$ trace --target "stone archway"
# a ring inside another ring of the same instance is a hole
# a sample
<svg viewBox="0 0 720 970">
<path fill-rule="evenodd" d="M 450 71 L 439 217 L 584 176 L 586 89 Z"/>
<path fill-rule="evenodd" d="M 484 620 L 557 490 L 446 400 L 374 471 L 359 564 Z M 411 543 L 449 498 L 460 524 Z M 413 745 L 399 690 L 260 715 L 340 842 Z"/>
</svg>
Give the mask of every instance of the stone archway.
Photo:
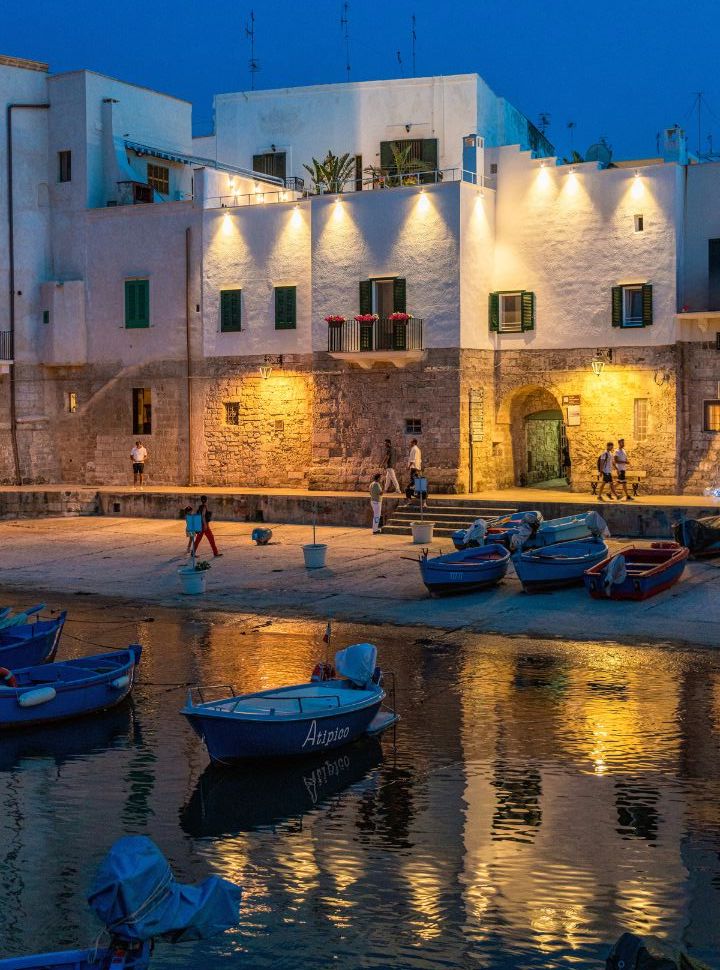
<svg viewBox="0 0 720 970">
<path fill-rule="evenodd" d="M 553 393 L 546 388 L 537 386 L 526 386 L 513 391 L 505 401 L 498 416 L 498 427 L 504 427 L 505 433 L 503 472 L 499 477 L 505 485 L 537 484 L 544 481 L 554 480 L 562 477 L 562 451 L 565 433 L 562 413 L 559 402 Z"/>
</svg>

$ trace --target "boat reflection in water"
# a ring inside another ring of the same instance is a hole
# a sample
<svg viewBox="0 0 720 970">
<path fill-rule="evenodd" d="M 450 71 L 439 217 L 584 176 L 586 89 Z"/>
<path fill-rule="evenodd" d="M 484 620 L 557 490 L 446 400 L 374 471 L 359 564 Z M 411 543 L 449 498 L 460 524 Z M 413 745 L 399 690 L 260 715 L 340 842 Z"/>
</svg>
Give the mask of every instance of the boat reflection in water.
<svg viewBox="0 0 720 970">
<path fill-rule="evenodd" d="M 292 820 L 302 821 L 303 816 L 323 806 L 334 796 L 367 777 L 383 760 L 382 747 L 378 739 L 368 738 L 326 754 L 261 764 L 257 763 L 227 767 L 209 765 L 202 774 L 190 799 L 180 812 L 181 826 L 186 833 L 194 837 L 217 836 L 275 826 Z"/>
</svg>

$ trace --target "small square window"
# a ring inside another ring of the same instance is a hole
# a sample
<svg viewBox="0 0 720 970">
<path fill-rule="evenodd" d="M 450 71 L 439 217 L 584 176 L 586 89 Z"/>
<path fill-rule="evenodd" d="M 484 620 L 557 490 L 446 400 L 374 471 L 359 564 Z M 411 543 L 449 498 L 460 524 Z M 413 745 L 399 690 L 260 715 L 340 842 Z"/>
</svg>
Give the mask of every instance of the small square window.
<svg viewBox="0 0 720 970">
<path fill-rule="evenodd" d="M 284 432 L 284 419 L 276 419 L 274 423 L 274 430 L 277 432 Z"/>
<path fill-rule="evenodd" d="M 720 432 L 720 400 L 704 401 L 704 419 L 703 430 L 706 432 Z"/>
<path fill-rule="evenodd" d="M 522 329 L 522 297 L 520 292 L 514 293 L 502 293 L 499 295 L 500 307 L 500 332 L 520 332 Z"/>
<path fill-rule="evenodd" d="M 132 394 L 133 412 L 133 434 L 138 435 L 150 435 L 152 432 L 152 393 L 150 388 L 133 388 Z"/>
<path fill-rule="evenodd" d="M 634 231 L 637 233 L 644 231 L 644 218 L 642 214 L 636 214 L 634 217 Z"/>
<path fill-rule="evenodd" d="M 643 294 L 642 285 L 637 286 L 627 286 L 623 288 L 623 326 L 630 327 L 638 326 L 639 327 L 643 325 Z"/>
<path fill-rule="evenodd" d="M 50 322 L 50 311 L 48 310 L 43 310 L 42 313 L 42 320 L 43 324 L 49 324 Z"/>
<path fill-rule="evenodd" d="M 161 166 L 156 164 L 148 163 L 147 168 L 147 181 L 149 186 L 160 194 L 169 195 L 169 168 L 165 166 Z"/>
<path fill-rule="evenodd" d="M 240 424 L 240 406 L 239 402 L 225 402 L 224 406 L 225 408 L 225 424 L 237 426 Z"/>
<path fill-rule="evenodd" d="M 71 151 L 67 150 L 58 152 L 58 182 L 70 182 L 72 177 L 71 164 Z"/>
<path fill-rule="evenodd" d="M 422 423 L 421 419 L 414 419 L 406 418 L 405 423 L 405 433 L 409 435 L 414 435 L 422 433 Z"/>
<path fill-rule="evenodd" d="M 77 392 L 68 392 L 66 396 L 66 405 L 68 413 L 76 413 L 77 409 Z"/>
</svg>

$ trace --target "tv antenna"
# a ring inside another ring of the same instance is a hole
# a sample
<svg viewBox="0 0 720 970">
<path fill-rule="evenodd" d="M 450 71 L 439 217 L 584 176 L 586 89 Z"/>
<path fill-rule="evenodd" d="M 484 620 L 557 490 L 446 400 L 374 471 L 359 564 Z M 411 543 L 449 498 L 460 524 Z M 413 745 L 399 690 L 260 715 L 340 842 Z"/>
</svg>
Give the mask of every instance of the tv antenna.
<svg viewBox="0 0 720 970">
<path fill-rule="evenodd" d="M 400 67 L 400 72 L 402 76 L 402 60 L 401 51 L 397 49 L 396 54 L 397 61 Z"/>
<path fill-rule="evenodd" d="M 538 125 L 539 130 L 544 136 L 551 123 L 551 118 L 549 113 L 545 112 L 541 112 L 539 116 Z"/>
<path fill-rule="evenodd" d="M 245 31 L 246 35 L 250 40 L 251 52 L 249 63 L 249 68 L 251 76 L 251 90 L 255 90 L 255 75 L 260 68 L 259 63 L 255 57 L 255 19 L 254 10 L 251 10 L 250 15 L 249 25 L 246 23 Z"/>
<path fill-rule="evenodd" d="M 350 4 L 347 0 L 342 4 L 342 12 L 340 20 L 341 28 L 343 32 L 345 47 L 345 55 L 346 63 L 345 67 L 348 83 L 350 80 L 351 67 L 350 62 L 350 50 L 349 27 L 349 10 Z"/>
<path fill-rule="evenodd" d="M 416 74 L 416 17 L 414 13 L 412 16 L 412 27 L 411 31 L 412 41 L 412 76 L 415 78 Z"/>
</svg>

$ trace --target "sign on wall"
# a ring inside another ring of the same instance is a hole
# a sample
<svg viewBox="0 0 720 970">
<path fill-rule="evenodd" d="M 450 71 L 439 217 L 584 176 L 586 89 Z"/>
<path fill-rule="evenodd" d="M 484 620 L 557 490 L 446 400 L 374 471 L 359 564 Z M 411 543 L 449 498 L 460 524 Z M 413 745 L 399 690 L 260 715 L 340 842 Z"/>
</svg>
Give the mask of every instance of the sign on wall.
<svg viewBox="0 0 720 970">
<path fill-rule="evenodd" d="M 581 403 L 581 396 L 578 394 L 571 395 L 563 395 L 562 400 L 563 405 L 579 406 Z"/>
<path fill-rule="evenodd" d="M 566 406 L 566 426 L 578 426 L 581 424 L 580 411 L 580 404 L 570 404 Z"/>
</svg>

